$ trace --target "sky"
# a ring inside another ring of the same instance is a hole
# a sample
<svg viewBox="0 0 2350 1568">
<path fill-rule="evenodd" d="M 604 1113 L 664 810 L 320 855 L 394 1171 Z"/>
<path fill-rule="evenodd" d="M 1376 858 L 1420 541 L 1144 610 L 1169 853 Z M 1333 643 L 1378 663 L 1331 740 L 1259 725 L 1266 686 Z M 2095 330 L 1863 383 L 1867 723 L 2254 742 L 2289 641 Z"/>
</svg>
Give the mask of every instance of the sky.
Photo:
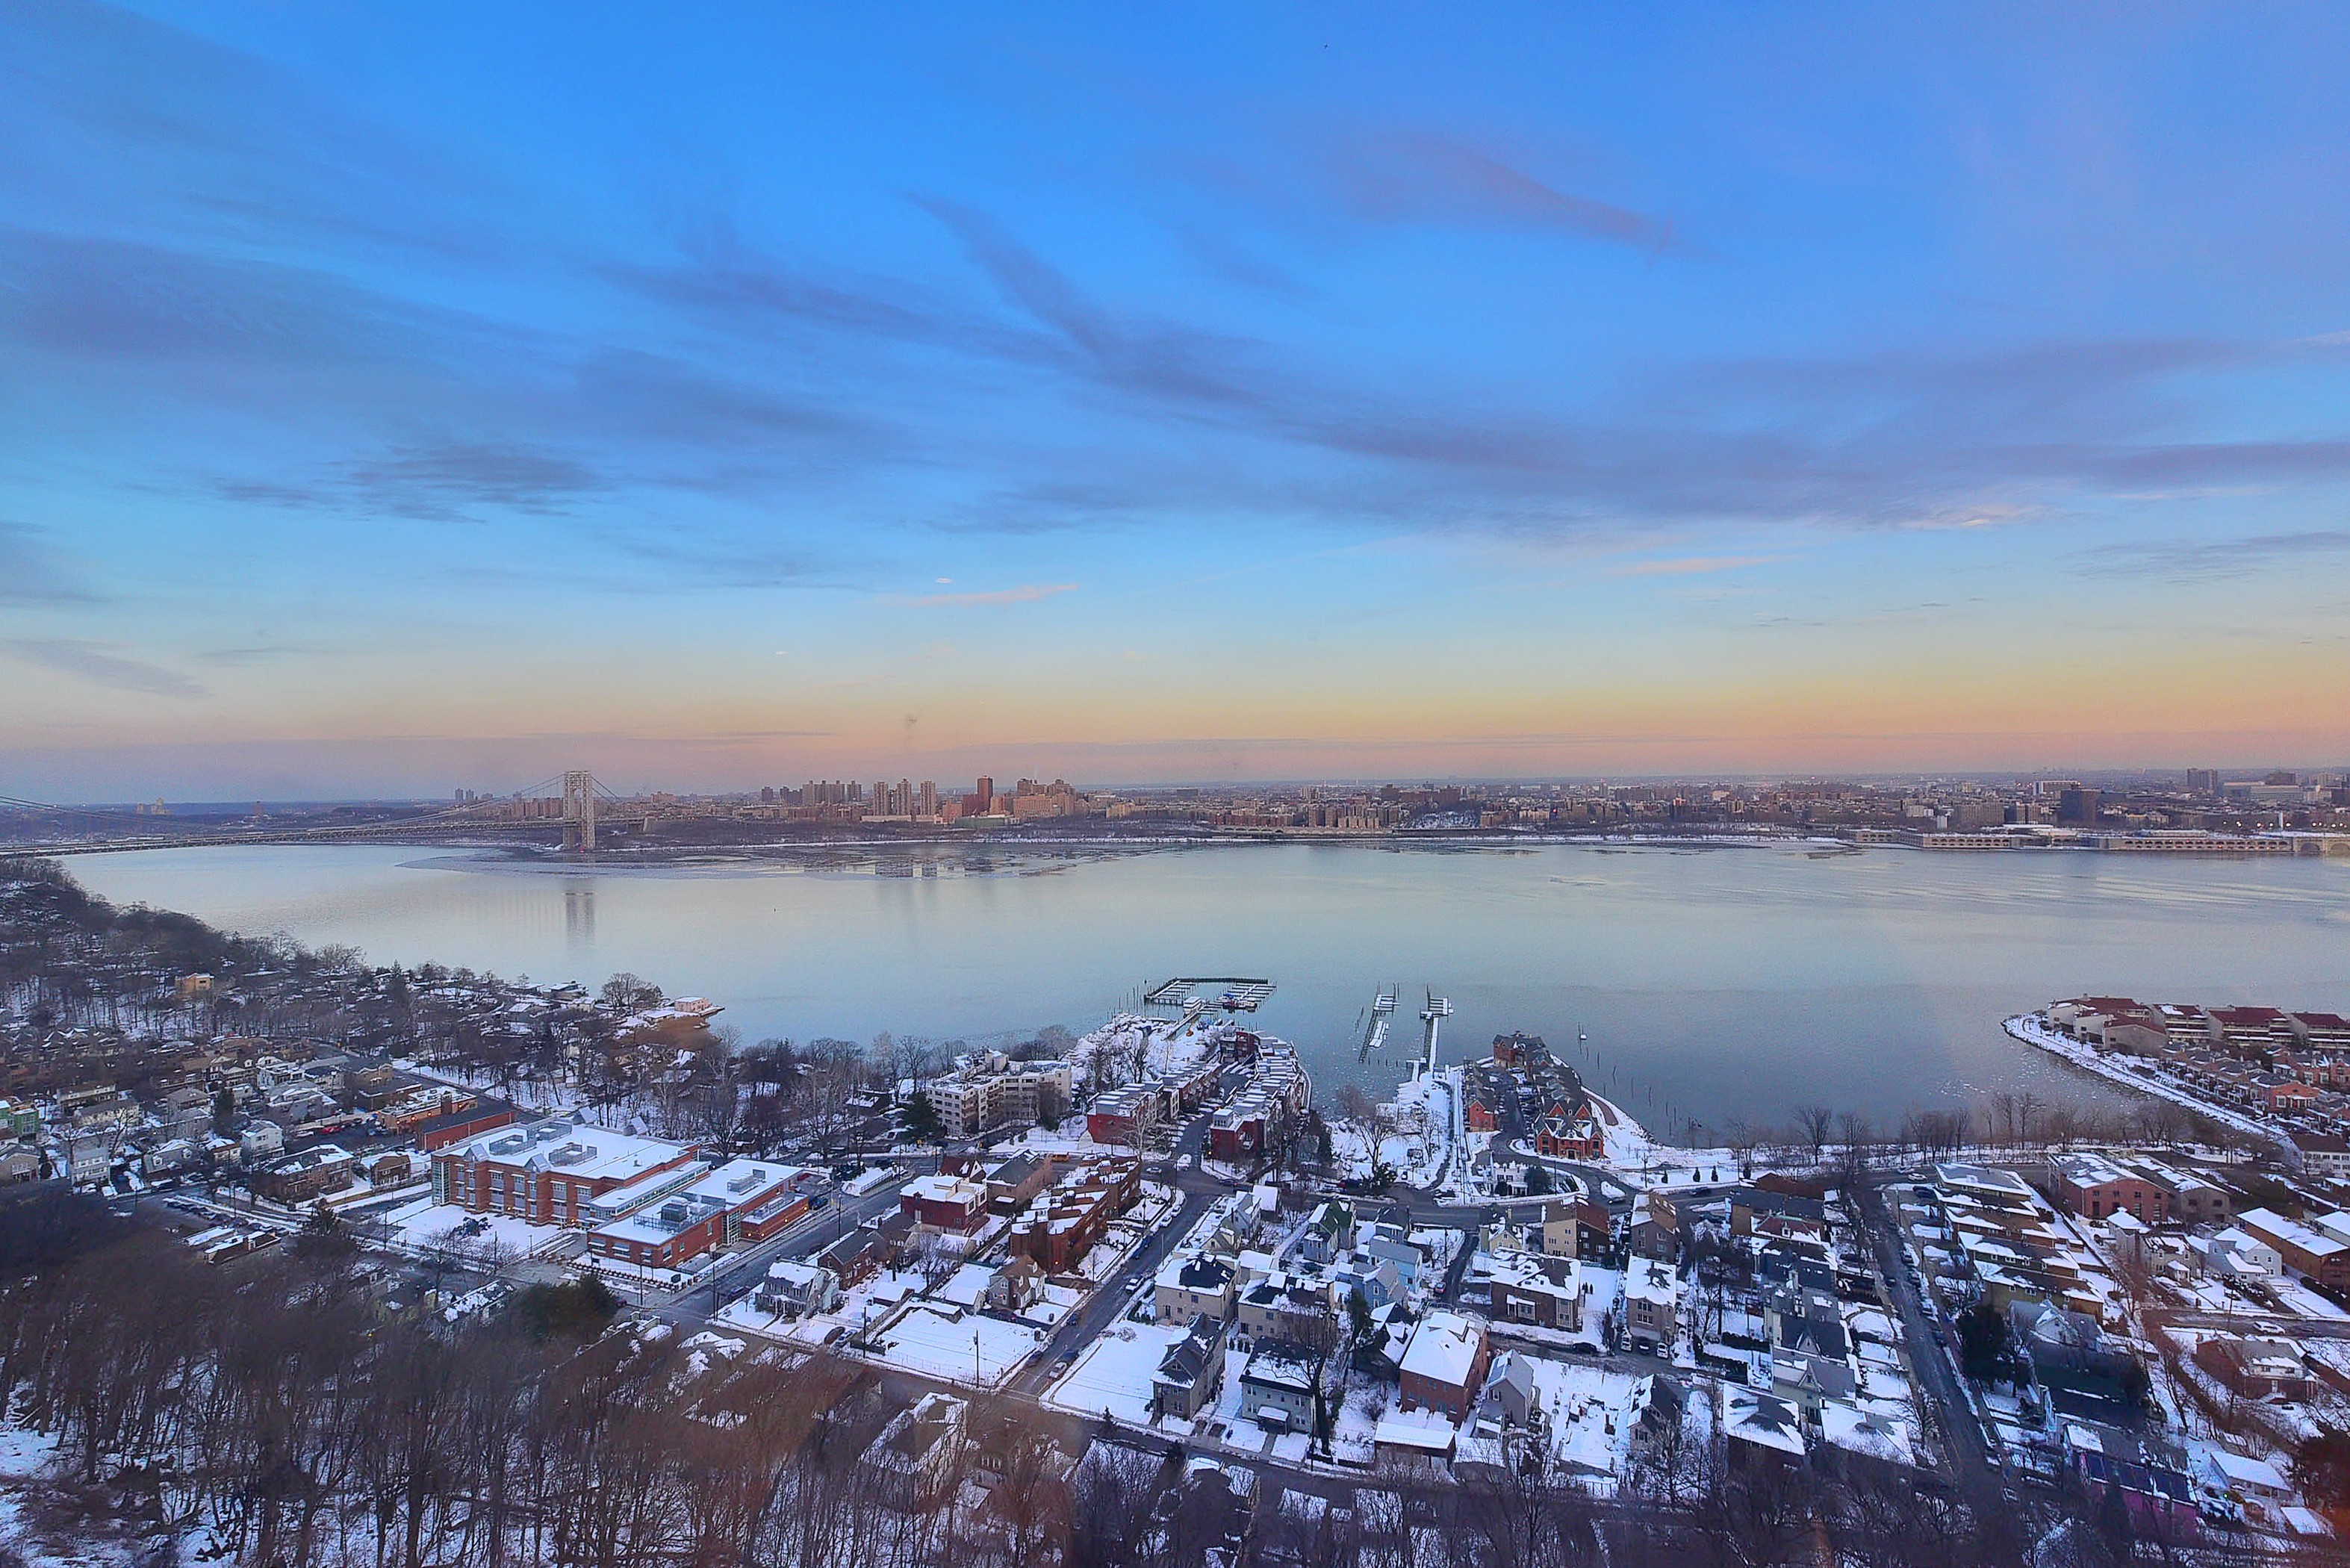
<svg viewBox="0 0 2350 1568">
<path fill-rule="evenodd" d="M 2340 7 L 668 7 L 20 1 L 0 11 L 0 794 L 40 799 L 294 798 L 511 790 L 581 765 L 615 788 L 733 789 L 827 777 L 1066 776 L 1076 782 L 2343 764 L 2350 743 L 2350 14 Z"/>
</svg>

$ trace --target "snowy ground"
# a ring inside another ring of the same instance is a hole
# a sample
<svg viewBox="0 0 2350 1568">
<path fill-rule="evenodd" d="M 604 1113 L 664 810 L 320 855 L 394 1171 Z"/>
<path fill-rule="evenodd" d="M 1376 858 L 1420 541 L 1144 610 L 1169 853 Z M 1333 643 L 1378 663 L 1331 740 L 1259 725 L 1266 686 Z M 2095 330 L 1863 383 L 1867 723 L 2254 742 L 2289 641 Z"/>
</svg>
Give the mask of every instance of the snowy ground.
<svg viewBox="0 0 2350 1568">
<path fill-rule="evenodd" d="M 509 1216 L 488 1213 L 476 1214 L 457 1206 L 434 1204 L 428 1199 L 393 1210 L 381 1217 L 393 1245 L 413 1251 L 436 1245 L 481 1253 L 494 1243 L 513 1259 L 530 1255 L 571 1235 L 561 1228 L 535 1224 Z M 455 1234 L 472 1223 L 471 1235 Z"/>
<path fill-rule="evenodd" d="M 918 1305 L 878 1335 L 878 1357 L 890 1365 L 951 1381 L 970 1382 L 984 1388 L 1002 1379 L 1035 1352 L 1045 1339 L 1044 1332 L 1028 1325 L 982 1315 Z M 1146 1403 L 1149 1390 L 1147 1375 L 1142 1385 Z"/>
<path fill-rule="evenodd" d="M 23 1568 L 126 1568 L 144 1559 L 146 1550 L 159 1543 L 128 1542 L 116 1528 L 76 1523 L 66 1532 L 71 1539 L 53 1539 L 41 1524 L 36 1504 L 57 1447 L 54 1438 L 12 1427 L 0 1428 L 0 1560 Z M 210 1543 L 200 1541 L 190 1543 L 200 1547 Z"/>
<path fill-rule="evenodd" d="M 1046 1404 L 1078 1414 L 1097 1415 L 1107 1410 L 1114 1419 L 1144 1426 L 1150 1421 L 1151 1381 L 1167 1350 L 1184 1337 L 1186 1331 L 1178 1326 L 1127 1323 L 1112 1328 L 1088 1346 L 1082 1356 L 1045 1396 Z M 1228 1356 L 1226 1383 L 1236 1384 L 1237 1367 Z"/>
</svg>

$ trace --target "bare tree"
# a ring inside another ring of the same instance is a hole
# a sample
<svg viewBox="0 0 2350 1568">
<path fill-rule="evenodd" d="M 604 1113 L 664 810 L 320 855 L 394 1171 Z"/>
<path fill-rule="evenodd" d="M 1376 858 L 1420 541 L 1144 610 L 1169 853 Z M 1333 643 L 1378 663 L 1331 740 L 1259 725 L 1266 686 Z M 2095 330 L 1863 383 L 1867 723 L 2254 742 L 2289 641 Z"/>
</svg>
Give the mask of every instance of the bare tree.
<svg viewBox="0 0 2350 1568">
<path fill-rule="evenodd" d="M 1813 1165 L 1816 1166 L 1822 1162 L 1835 1126 L 1835 1111 L 1825 1105 L 1812 1104 L 1799 1108 L 1795 1115 L 1795 1126 L 1799 1140 L 1811 1150 Z"/>
</svg>

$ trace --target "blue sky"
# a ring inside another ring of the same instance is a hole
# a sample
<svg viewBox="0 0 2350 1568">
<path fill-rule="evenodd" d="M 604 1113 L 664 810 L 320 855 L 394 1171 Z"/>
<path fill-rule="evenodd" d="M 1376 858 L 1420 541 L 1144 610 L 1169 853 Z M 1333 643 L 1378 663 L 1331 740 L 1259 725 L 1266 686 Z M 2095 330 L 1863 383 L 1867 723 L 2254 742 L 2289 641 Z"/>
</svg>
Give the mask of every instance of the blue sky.
<svg viewBox="0 0 2350 1568">
<path fill-rule="evenodd" d="M 1690 8 L 1668 17 L 1526 10 L 878 11 L 211 5 L 122 9 L 33 0 L 0 30 L 0 727 L 10 793 L 81 798 L 504 790 L 584 763 L 620 784 L 720 788 L 823 776 L 1060 774 L 1092 782 L 1258 777 L 2334 763 L 2350 750 L 2350 115 L 2338 9 Z"/>
</svg>

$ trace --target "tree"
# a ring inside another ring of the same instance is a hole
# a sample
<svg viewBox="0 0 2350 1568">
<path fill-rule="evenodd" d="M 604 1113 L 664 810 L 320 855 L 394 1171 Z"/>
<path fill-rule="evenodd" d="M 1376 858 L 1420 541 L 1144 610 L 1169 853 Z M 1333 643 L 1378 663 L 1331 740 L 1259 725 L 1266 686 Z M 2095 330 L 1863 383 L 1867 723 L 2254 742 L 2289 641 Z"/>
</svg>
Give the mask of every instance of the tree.
<svg viewBox="0 0 2350 1568">
<path fill-rule="evenodd" d="M 338 1214 L 323 1206 L 316 1209 L 294 1239 L 292 1248 L 295 1257 L 324 1276 L 341 1272 L 358 1255 L 359 1242 Z"/>
<path fill-rule="evenodd" d="M 1742 1179 L 1751 1178 L 1755 1149 L 1760 1140 L 1758 1134 L 1751 1123 L 1742 1116 L 1731 1117 L 1725 1127 L 1727 1145 L 1737 1161 Z"/>
<path fill-rule="evenodd" d="M 936 1142 L 941 1135 L 941 1125 L 935 1108 L 925 1096 L 917 1092 L 906 1097 L 900 1104 L 901 1121 L 907 1139 L 917 1144 Z"/>
<path fill-rule="evenodd" d="M 1989 1381 L 2001 1373 L 2010 1351 L 2010 1331 L 2006 1317 L 1986 1303 L 1978 1303 L 1959 1315 L 1957 1324 L 1963 1366 L 1969 1376 L 1979 1381 Z"/>
<path fill-rule="evenodd" d="M 1835 1112 L 1828 1106 L 1814 1104 L 1800 1107 L 1796 1113 L 1796 1127 L 1799 1137 L 1811 1150 L 1814 1166 L 1821 1163 L 1835 1124 Z"/>
<path fill-rule="evenodd" d="M 226 1137 L 234 1123 L 236 1114 L 234 1097 L 230 1088 L 224 1084 L 215 1093 L 213 1098 L 211 1114 L 213 1129 L 215 1136 Z"/>
<path fill-rule="evenodd" d="M 592 1339 L 600 1334 L 619 1310 L 619 1302 L 598 1274 L 587 1273 L 559 1284 L 536 1283 L 515 1294 L 508 1307 L 508 1314 L 533 1340 L 565 1339 Z"/>
<path fill-rule="evenodd" d="M 2293 1458 L 2293 1480 L 2311 1501 L 2329 1510 L 2350 1508 L 2350 1431 L 2326 1430 L 2304 1443 Z"/>
</svg>

